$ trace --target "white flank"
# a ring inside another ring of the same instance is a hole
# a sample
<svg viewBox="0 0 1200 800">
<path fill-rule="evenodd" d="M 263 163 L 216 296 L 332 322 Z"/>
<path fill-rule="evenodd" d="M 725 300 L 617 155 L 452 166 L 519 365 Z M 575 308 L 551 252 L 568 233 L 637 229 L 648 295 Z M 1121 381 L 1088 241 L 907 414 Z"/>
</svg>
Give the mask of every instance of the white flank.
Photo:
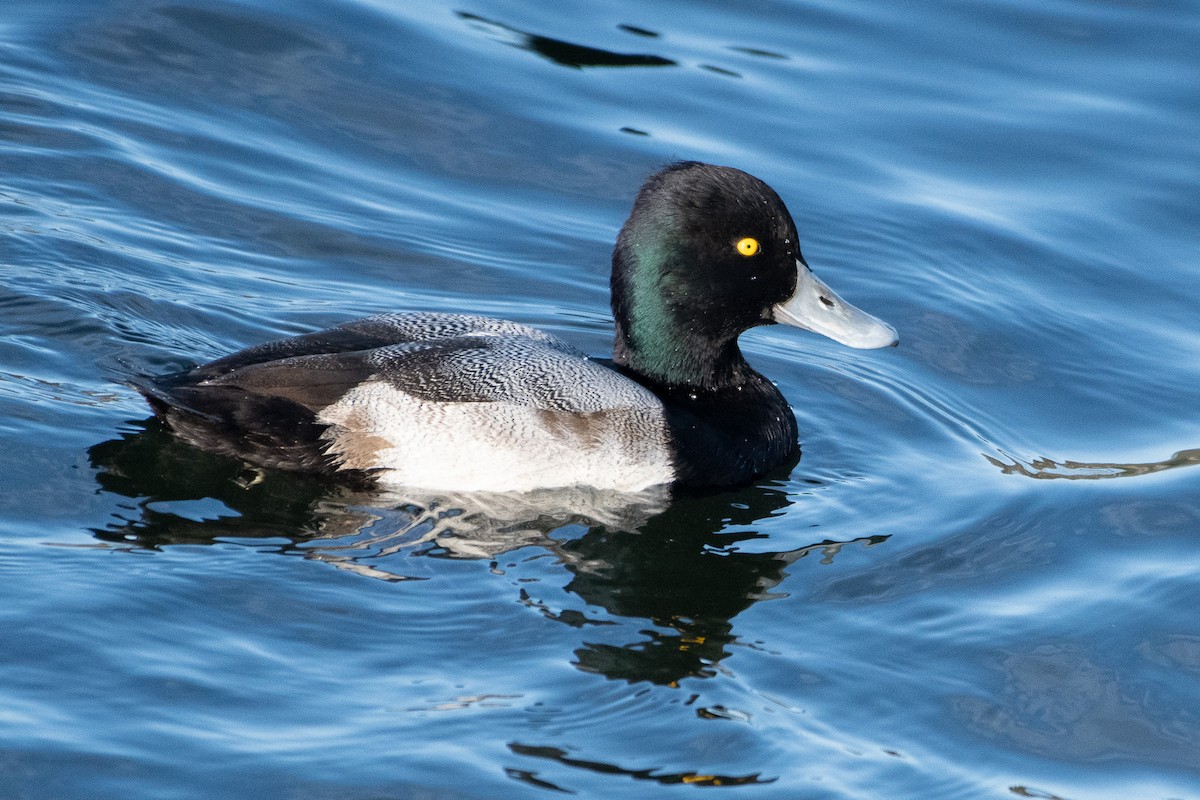
<svg viewBox="0 0 1200 800">
<path fill-rule="evenodd" d="M 382 484 L 440 491 L 528 491 L 541 488 L 584 486 L 630 493 L 673 480 L 661 405 L 648 391 L 649 402 L 591 412 L 546 410 L 504 402 L 432 402 L 407 394 L 385 381 L 370 381 L 355 388 L 320 414 L 321 421 L 330 424 L 330 451 L 342 459 L 345 467 L 377 470 L 376 477 Z"/>
</svg>

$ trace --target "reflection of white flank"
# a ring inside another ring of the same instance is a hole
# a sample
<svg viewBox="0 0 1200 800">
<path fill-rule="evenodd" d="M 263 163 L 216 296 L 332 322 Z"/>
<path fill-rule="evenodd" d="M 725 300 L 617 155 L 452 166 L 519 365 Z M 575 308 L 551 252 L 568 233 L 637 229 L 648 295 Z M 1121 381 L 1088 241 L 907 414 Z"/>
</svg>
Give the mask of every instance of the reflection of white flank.
<svg viewBox="0 0 1200 800">
<path fill-rule="evenodd" d="M 404 580 L 406 576 L 387 570 L 387 557 L 432 544 L 451 558 L 484 559 L 532 545 L 557 550 L 553 532 L 574 526 L 585 528 L 603 526 L 616 530 L 635 530 L 668 507 L 669 493 L 665 486 L 656 486 L 642 492 L 624 493 L 581 487 L 539 490 L 525 493 L 458 493 L 442 495 L 401 490 L 386 490 L 321 500 L 314 509 L 320 534 L 300 545 L 309 557 L 361 575 L 391 581 Z"/>
</svg>

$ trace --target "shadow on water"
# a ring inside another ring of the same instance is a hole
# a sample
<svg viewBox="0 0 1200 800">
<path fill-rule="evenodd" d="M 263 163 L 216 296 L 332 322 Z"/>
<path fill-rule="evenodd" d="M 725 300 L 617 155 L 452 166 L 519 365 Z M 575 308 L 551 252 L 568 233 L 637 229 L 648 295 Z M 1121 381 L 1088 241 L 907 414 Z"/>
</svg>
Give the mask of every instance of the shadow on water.
<svg viewBox="0 0 1200 800">
<path fill-rule="evenodd" d="M 653 54 L 637 53 L 620 53 L 552 38 L 520 30 L 500 22 L 460 10 L 459 17 L 508 44 L 537 54 L 556 64 L 576 69 L 591 67 L 649 67 L 676 66 L 676 61 Z M 652 32 L 630 26 L 623 26 L 623 30 L 641 35 L 656 36 Z"/>
<path fill-rule="evenodd" d="M 173 545 L 257 540 L 288 554 L 315 560 L 367 577 L 394 582 L 413 579 L 404 571 L 410 557 L 492 560 L 521 548 L 536 547 L 554 554 L 568 575 L 564 590 L 614 617 L 650 621 L 654 626 L 619 644 L 585 642 L 574 654 L 577 667 L 618 680 L 672 685 L 684 678 L 710 676 L 736 640 L 732 619 L 759 600 L 770 599 L 790 564 L 811 554 L 828 562 L 845 544 L 875 545 L 889 537 L 869 536 L 846 541 L 824 540 L 784 551 L 745 548 L 747 542 L 769 538 L 753 529 L 754 523 L 782 514 L 793 500 L 771 480 L 723 494 L 670 498 L 665 491 L 618 495 L 582 489 L 515 495 L 416 496 L 338 486 L 307 476 L 253 469 L 233 460 L 207 454 L 179 441 L 152 419 L 119 438 L 94 445 L 88 454 L 101 489 L 130 499 L 109 525 L 91 531 L 100 540 L 120 549 L 159 549 Z M 521 601 L 550 619 L 581 630 L 619 624 L 570 609 L 554 610 L 521 590 Z"/>
</svg>

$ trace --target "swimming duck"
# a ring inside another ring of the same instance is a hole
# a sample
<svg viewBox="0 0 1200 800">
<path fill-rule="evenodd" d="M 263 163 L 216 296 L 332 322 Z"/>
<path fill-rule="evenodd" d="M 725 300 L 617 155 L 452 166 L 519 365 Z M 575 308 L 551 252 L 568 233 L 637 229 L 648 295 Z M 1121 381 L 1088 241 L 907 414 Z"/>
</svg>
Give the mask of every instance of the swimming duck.
<svg viewBox="0 0 1200 800">
<path fill-rule="evenodd" d="M 388 486 L 447 491 L 516 491 L 576 485 L 630 492 L 662 484 L 709 489 L 748 482 L 793 457 L 799 448 L 796 420 L 780 391 L 747 363 L 738 346 L 738 335 L 755 326 L 782 323 L 818 332 L 853 348 L 877 348 L 897 343 L 893 328 L 842 300 L 815 276 L 801 255 L 795 223 L 779 196 L 764 182 L 738 169 L 684 161 L 663 168 L 642 185 L 613 250 L 611 284 L 615 339 L 611 361 L 590 358 L 551 335 L 518 323 L 467 314 L 418 312 L 377 315 L 301 336 L 255 346 L 189 370 L 137 382 L 136 386 L 169 429 L 198 447 L 268 467 L 321 473 Z"/>
</svg>

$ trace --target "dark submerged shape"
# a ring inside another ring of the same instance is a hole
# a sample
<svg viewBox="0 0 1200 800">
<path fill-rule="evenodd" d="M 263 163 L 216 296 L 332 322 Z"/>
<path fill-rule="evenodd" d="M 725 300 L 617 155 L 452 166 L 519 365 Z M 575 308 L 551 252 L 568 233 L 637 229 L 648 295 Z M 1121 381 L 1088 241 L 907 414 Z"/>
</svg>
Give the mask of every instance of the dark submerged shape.
<svg viewBox="0 0 1200 800">
<path fill-rule="evenodd" d="M 606 368 L 540 331 L 498 320 L 454 314 L 381 315 L 292 339 L 260 345 L 193 369 L 136 384 L 157 414 L 183 438 L 206 449 L 272 467 L 323 473 L 358 482 L 376 480 L 435 488 L 502 490 L 579 483 L 630 490 L 660 482 L 703 489 L 747 482 L 798 455 L 795 417 L 778 389 L 744 360 L 736 339 L 750 327 L 781 322 L 810 329 L 857 348 L 895 344 L 894 330 L 842 300 L 814 276 L 801 256 L 795 224 L 780 197 L 761 180 L 733 168 L 683 161 L 651 175 L 639 193 L 614 249 L 611 284 L 616 333 L 612 363 Z M 462 486 L 444 454 L 428 455 L 446 441 L 463 448 Z M 444 413 L 465 411 L 477 432 L 439 428 Z M 557 449 L 562 465 L 536 463 L 537 455 Z M 495 465 L 496 481 L 479 472 L 480 464 Z M 425 467 L 439 474 L 423 484 Z M 496 434 L 497 419 L 513 429 Z"/>
</svg>

